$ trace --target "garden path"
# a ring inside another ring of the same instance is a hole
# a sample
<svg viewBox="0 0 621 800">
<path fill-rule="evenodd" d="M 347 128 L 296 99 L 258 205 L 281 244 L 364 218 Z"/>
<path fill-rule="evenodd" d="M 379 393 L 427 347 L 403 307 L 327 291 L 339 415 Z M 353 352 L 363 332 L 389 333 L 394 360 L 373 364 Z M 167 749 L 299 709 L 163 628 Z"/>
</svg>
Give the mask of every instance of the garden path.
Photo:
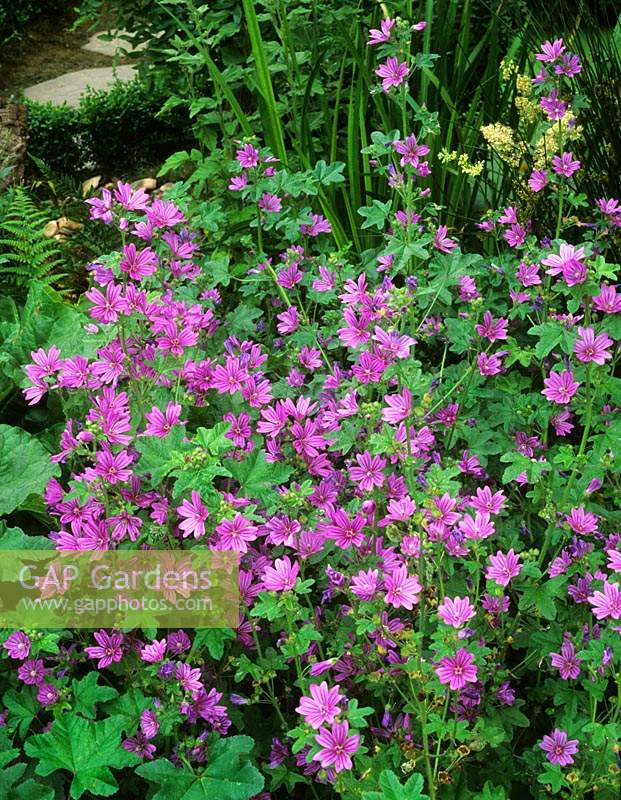
<svg viewBox="0 0 621 800">
<path fill-rule="evenodd" d="M 80 97 L 88 87 L 96 90 L 109 89 L 117 80 L 126 81 L 132 80 L 136 73 L 135 66 L 128 64 L 115 65 L 111 62 L 110 66 L 94 67 L 70 71 L 58 76 L 25 88 L 24 92 L 25 96 L 40 102 L 50 102 L 56 105 L 62 105 L 66 103 L 71 106 L 78 106 Z M 129 52 L 130 45 L 119 37 L 125 32 L 119 31 L 116 38 L 109 41 L 100 40 L 101 33 L 95 34 L 80 48 L 85 51 L 109 57 L 112 62 L 121 47 Z"/>
</svg>

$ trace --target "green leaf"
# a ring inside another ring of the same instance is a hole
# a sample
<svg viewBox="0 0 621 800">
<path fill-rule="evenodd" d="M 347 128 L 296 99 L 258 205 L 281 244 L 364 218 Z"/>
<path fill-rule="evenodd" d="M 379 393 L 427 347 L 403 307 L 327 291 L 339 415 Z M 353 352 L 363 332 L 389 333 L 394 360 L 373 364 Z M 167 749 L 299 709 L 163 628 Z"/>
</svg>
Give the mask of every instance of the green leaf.
<svg viewBox="0 0 621 800">
<path fill-rule="evenodd" d="M 200 777 L 184 769 L 176 768 L 168 759 L 160 759 L 139 766 L 136 770 L 137 774 L 160 787 L 151 800 L 227 800 L 245 800 L 260 792 L 264 784 L 264 779 L 260 772 L 249 762 L 249 754 L 255 743 L 248 736 L 234 736 L 218 740 L 208 751 L 207 767 Z"/>
<path fill-rule="evenodd" d="M 45 536 L 30 536 L 26 534 L 19 528 L 7 528 L 5 521 L 0 521 L 0 550 L 40 550 L 53 549 L 53 542 Z"/>
<path fill-rule="evenodd" d="M 379 779 L 380 792 L 363 792 L 362 796 L 362 800 L 429 800 L 428 795 L 422 793 L 424 786 L 424 781 L 423 776 L 417 773 L 412 774 L 403 786 L 395 773 L 387 769 L 381 772 Z"/>
<path fill-rule="evenodd" d="M 152 701 L 144 695 L 140 689 L 133 687 L 122 694 L 107 702 L 106 708 L 106 712 L 113 716 L 119 717 L 124 719 L 122 727 L 126 729 L 136 725 L 136 721 L 144 710 L 150 706 Z"/>
<path fill-rule="evenodd" d="M 223 657 L 225 642 L 235 639 L 235 632 L 231 629 L 226 628 L 220 629 L 215 629 L 208 628 L 204 629 L 197 629 L 192 648 L 191 654 L 199 652 L 202 647 L 206 647 L 212 659 L 219 660 Z"/>
<path fill-rule="evenodd" d="M 472 800 L 506 800 L 506 796 L 505 789 L 502 787 L 496 786 L 489 781 L 486 781 L 482 791 L 473 796 Z"/>
<path fill-rule="evenodd" d="M 50 478 L 60 473 L 59 466 L 50 462 L 50 455 L 36 439 L 20 428 L 0 424 L 0 515 L 8 514 L 17 508 L 31 494 L 41 494 Z"/>
<path fill-rule="evenodd" d="M 213 428 L 208 429 L 201 427 L 197 428 L 196 440 L 199 445 L 209 452 L 210 455 L 217 456 L 231 449 L 231 440 L 224 435 L 230 430 L 231 424 L 227 422 L 221 422 L 216 424 Z"/>
<path fill-rule="evenodd" d="M 552 793 L 557 794 L 562 787 L 569 786 L 563 776 L 560 766 L 556 764 L 545 763 L 544 772 L 540 773 L 537 777 L 538 782 L 544 785 L 550 785 Z"/>
<path fill-rule="evenodd" d="M 72 714 L 64 714 L 55 720 L 48 732 L 31 737 L 25 744 L 26 754 L 39 760 L 35 772 L 40 775 L 46 776 L 60 769 L 69 771 L 73 775 L 69 795 L 76 800 L 87 791 L 97 796 L 112 796 L 118 791 L 118 785 L 110 769 L 134 765 L 140 761 L 136 755 L 128 752 L 121 747 L 120 738 L 123 722 L 122 717 L 110 717 L 97 723 Z"/>
<path fill-rule="evenodd" d="M 313 172 L 314 176 L 324 185 L 343 182 L 345 179 L 342 173 L 344 169 L 345 165 L 343 162 L 335 162 L 327 165 L 325 161 L 321 160 L 316 162 Z"/>
<path fill-rule="evenodd" d="M 115 698 L 118 694 L 117 690 L 112 687 L 98 685 L 99 673 L 95 671 L 89 673 L 79 681 L 74 679 L 72 682 L 72 688 L 74 697 L 73 706 L 74 711 L 92 719 L 96 717 L 95 705 L 100 702 L 105 702 Z"/>
<path fill-rule="evenodd" d="M 521 612 L 534 606 L 539 614 L 546 619 L 551 621 L 555 619 L 556 615 L 556 609 L 554 598 L 561 593 L 565 584 L 565 580 L 564 576 L 557 576 L 542 584 L 537 584 L 527 587 L 523 593 L 518 606 Z"/>
<path fill-rule="evenodd" d="M 190 160 L 190 154 L 186 151 L 177 151 L 167 158 L 157 174 L 157 177 L 160 177 L 167 174 L 167 173 L 178 169 Z"/>
<path fill-rule="evenodd" d="M 383 203 L 375 198 L 372 205 L 359 208 L 358 213 L 366 219 L 362 224 L 362 229 L 374 227 L 383 230 L 385 226 L 386 220 L 391 210 L 391 201 Z"/>
<path fill-rule="evenodd" d="M 546 356 L 556 347 L 560 344 L 564 336 L 564 328 L 557 322 L 548 322 L 543 324 L 531 327 L 528 332 L 529 335 L 538 336 L 539 340 L 535 347 L 535 356 L 540 359 Z"/>
<path fill-rule="evenodd" d="M 55 794 L 53 789 L 38 783 L 31 779 L 22 782 L 21 779 L 27 767 L 26 763 L 18 763 L 3 769 L 0 773 L 0 799 L 5 800 L 53 800 Z M 20 750 L 13 749 L 0 753 L 0 764 L 5 765 L 20 755 Z"/>
<path fill-rule="evenodd" d="M 37 701 L 35 699 L 35 692 L 29 687 L 25 687 L 19 692 L 12 688 L 4 694 L 3 700 L 4 704 L 10 713 L 9 720 L 12 724 L 17 724 L 19 734 L 24 737 L 32 721 L 38 712 L 39 708 Z"/>
<path fill-rule="evenodd" d="M 253 498 L 262 496 L 265 491 L 276 485 L 280 485 L 286 482 L 292 472 L 292 468 L 281 463 L 268 463 L 265 459 L 265 452 L 256 450 L 249 457 L 240 462 L 232 460 L 226 460 L 225 465 L 232 476 L 239 482 L 241 491 L 246 497 Z"/>
<path fill-rule="evenodd" d="M 55 796 L 55 792 L 53 788 L 44 785 L 37 782 L 32 779 L 30 779 L 14 788 L 13 795 L 9 796 L 8 800 L 54 800 Z"/>
<path fill-rule="evenodd" d="M 181 427 L 175 426 L 164 439 L 153 436 L 143 436 L 135 439 L 135 445 L 140 454 L 140 470 L 151 474 L 152 485 L 159 486 L 164 478 L 177 464 L 174 455 L 182 448 L 185 432 Z"/>
</svg>

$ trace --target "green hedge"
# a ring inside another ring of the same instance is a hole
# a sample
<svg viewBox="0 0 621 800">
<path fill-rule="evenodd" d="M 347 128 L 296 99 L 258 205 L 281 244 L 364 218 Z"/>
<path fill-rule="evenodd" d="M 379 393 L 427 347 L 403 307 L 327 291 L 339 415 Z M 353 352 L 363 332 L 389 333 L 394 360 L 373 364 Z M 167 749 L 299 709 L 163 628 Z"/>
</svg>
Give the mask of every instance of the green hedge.
<svg viewBox="0 0 621 800">
<path fill-rule="evenodd" d="M 81 99 L 79 107 L 57 106 L 26 100 L 29 114 L 29 154 L 42 161 L 54 171 L 63 173 L 100 172 L 106 177 L 120 177 L 141 167 L 160 163 L 172 152 L 194 143 L 187 115 L 180 111 L 172 111 L 161 117 L 156 116 L 166 99 L 146 87 L 139 79 L 131 82 L 118 82 L 108 91 L 88 91 Z"/>
</svg>

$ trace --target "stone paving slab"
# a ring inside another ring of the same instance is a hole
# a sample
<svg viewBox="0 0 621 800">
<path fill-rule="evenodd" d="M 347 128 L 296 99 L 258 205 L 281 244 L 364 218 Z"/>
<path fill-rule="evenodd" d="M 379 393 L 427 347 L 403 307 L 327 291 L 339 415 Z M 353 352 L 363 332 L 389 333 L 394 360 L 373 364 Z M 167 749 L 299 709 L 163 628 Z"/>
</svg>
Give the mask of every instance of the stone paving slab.
<svg viewBox="0 0 621 800">
<path fill-rule="evenodd" d="M 24 89 L 25 96 L 40 102 L 51 102 L 56 105 L 62 105 L 66 103 L 71 106 L 78 106 L 80 97 L 88 87 L 98 90 L 105 89 L 110 89 L 116 80 L 131 81 L 136 75 L 135 67 L 128 65 L 121 65 L 115 69 L 108 67 L 86 69 L 70 72 L 52 79 Z"/>
<path fill-rule="evenodd" d="M 116 37 L 109 41 L 105 41 L 98 37 L 106 34 L 103 32 L 95 33 L 81 49 L 108 56 L 114 57 L 118 49 L 123 49 L 128 52 L 135 52 L 144 48 L 144 45 L 140 45 L 136 48 L 132 48 L 131 44 L 120 37 L 128 33 L 124 30 L 114 31 Z"/>
</svg>

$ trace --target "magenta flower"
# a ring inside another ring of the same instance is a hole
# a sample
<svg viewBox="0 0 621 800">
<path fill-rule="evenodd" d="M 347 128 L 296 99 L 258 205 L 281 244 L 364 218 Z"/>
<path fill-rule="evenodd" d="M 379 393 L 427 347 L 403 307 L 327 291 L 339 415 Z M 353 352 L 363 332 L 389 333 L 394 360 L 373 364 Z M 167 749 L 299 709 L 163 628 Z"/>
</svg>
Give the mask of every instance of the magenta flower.
<svg viewBox="0 0 621 800">
<path fill-rule="evenodd" d="M 616 583 L 605 580 L 602 587 L 603 591 L 596 591 L 586 599 L 593 608 L 593 613 L 598 620 L 610 618 L 615 620 L 621 618 L 621 591 Z"/>
<path fill-rule="evenodd" d="M 266 213 L 279 213 L 282 209 L 282 203 L 280 198 L 273 193 L 265 192 L 260 197 L 257 204 L 260 209 Z"/>
<path fill-rule="evenodd" d="M 399 62 L 397 58 L 393 57 L 388 57 L 386 62 L 382 64 L 375 70 L 375 74 L 382 78 L 382 85 L 384 93 L 388 93 L 392 87 L 397 87 L 401 85 L 408 75 L 408 68 L 406 62 Z"/>
<path fill-rule="evenodd" d="M 288 556 L 285 556 L 281 559 L 276 559 L 273 567 L 271 566 L 266 566 L 262 578 L 264 588 L 269 591 L 274 591 L 278 592 L 289 591 L 294 588 L 299 572 L 299 565 L 296 561 L 292 564 Z"/>
<path fill-rule="evenodd" d="M 319 265 L 319 278 L 314 280 L 312 284 L 312 288 L 321 293 L 330 291 L 334 288 L 335 278 L 335 274 L 327 269 L 327 268 Z"/>
<path fill-rule="evenodd" d="M 379 342 L 380 350 L 380 354 L 383 359 L 404 359 L 409 356 L 411 346 L 416 345 L 416 340 L 406 335 L 402 335 L 396 331 L 388 332 L 376 325 L 374 329 L 373 341 Z"/>
<path fill-rule="evenodd" d="M 578 752 L 578 740 L 568 740 L 567 732 L 557 728 L 549 735 L 544 735 L 539 747 L 546 752 L 548 761 L 553 764 L 558 764 L 562 767 L 575 763 L 572 756 Z"/>
<path fill-rule="evenodd" d="M 363 515 L 357 514 L 351 518 L 344 509 L 330 507 L 328 510 L 328 522 L 322 524 L 321 531 L 326 538 L 330 538 L 334 540 L 336 545 L 342 549 L 347 549 L 351 547 L 360 547 L 365 538 L 363 530 L 366 525 L 366 520 Z"/>
<path fill-rule="evenodd" d="M 361 384 L 376 383 L 380 381 L 386 368 L 386 364 L 383 359 L 366 351 L 361 353 L 357 363 L 352 366 L 352 372 Z"/>
<path fill-rule="evenodd" d="M 549 401 L 563 405 L 567 405 L 576 393 L 581 383 L 574 380 L 573 372 L 564 369 L 561 373 L 551 373 L 549 377 L 544 380 L 545 389 L 541 392 Z"/>
<path fill-rule="evenodd" d="M 488 356 L 486 353 L 482 352 L 477 356 L 477 364 L 479 372 L 482 376 L 493 376 L 503 372 L 503 364 L 502 360 L 498 355 L 494 354 Z"/>
<path fill-rule="evenodd" d="M 192 692 L 197 692 L 203 688 L 203 684 L 201 680 L 201 670 L 198 668 L 192 668 L 190 664 L 186 663 L 178 663 L 176 666 L 175 677 L 179 682 L 181 686 L 185 691 Z"/>
<path fill-rule="evenodd" d="M 209 511 L 202 501 L 199 493 L 192 489 L 191 496 L 191 501 L 184 500 L 180 506 L 176 509 L 179 516 L 184 520 L 179 524 L 179 528 L 183 531 L 183 538 L 193 535 L 195 539 L 202 538 L 205 534 L 205 522 L 209 515 Z"/>
<path fill-rule="evenodd" d="M 140 727 L 146 739 L 150 740 L 156 736 L 159 730 L 160 726 L 155 712 L 150 709 L 145 709 L 140 716 Z"/>
<path fill-rule="evenodd" d="M 115 200 L 122 205 L 125 210 L 133 211 L 146 210 L 149 204 L 149 198 L 145 191 L 140 187 L 135 189 L 128 183 L 118 181 L 114 193 Z"/>
<path fill-rule="evenodd" d="M 460 628 L 477 614 L 475 608 L 471 605 L 468 597 L 462 598 L 457 596 L 454 598 L 445 597 L 443 601 L 438 607 L 438 614 L 443 622 L 456 628 Z"/>
<path fill-rule="evenodd" d="M 591 534 L 597 532 L 598 528 L 598 518 L 595 514 L 588 512 L 582 507 L 577 507 L 571 509 L 569 514 L 565 516 L 565 520 L 574 532 L 583 535 Z"/>
<path fill-rule="evenodd" d="M 155 745 L 151 744 L 142 731 L 137 731 L 135 735 L 122 741 L 122 747 L 127 751 L 135 754 L 139 757 L 145 759 L 152 759 L 156 749 Z"/>
<path fill-rule="evenodd" d="M 244 518 L 241 514 L 237 513 L 232 520 L 226 519 L 222 520 L 218 525 L 215 530 L 218 535 L 217 548 L 224 550 L 238 551 L 241 553 L 246 553 L 248 549 L 248 544 L 257 538 L 257 529 L 251 522 Z"/>
<path fill-rule="evenodd" d="M 42 683 L 39 687 L 37 694 L 37 700 L 45 707 L 52 705 L 59 699 L 60 694 L 56 686 L 46 683 Z"/>
<path fill-rule="evenodd" d="M 575 679 L 579 677 L 581 660 L 576 657 L 574 646 L 570 639 L 566 638 L 561 647 L 561 653 L 550 653 L 552 666 L 559 669 L 560 675 L 563 680 Z"/>
<path fill-rule="evenodd" d="M 541 278 L 539 275 L 539 265 L 535 264 L 528 264 L 521 262 L 516 273 L 516 277 L 524 287 L 528 287 L 542 284 Z"/>
<path fill-rule="evenodd" d="M 28 636 L 21 631 L 15 631 L 4 641 L 3 646 L 7 651 L 9 656 L 14 659 L 23 660 L 27 659 L 29 655 L 31 642 Z"/>
<path fill-rule="evenodd" d="M 546 170 L 534 170 L 531 175 L 528 181 L 528 185 L 533 192 L 538 192 L 544 189 L 548 184 L 548 178 Z"/>
<path fill-rule="evenodd" d="M 613 341 L 605 332 L 596 336 L 593 327 L 584 328 L 580 327 L 578 329 L 579 337 L 575 344 L 574 349 L 577 359 L 585 363 L 593 362 L 599 365 L 604 365 L 605 361 L 612 358 L 612 354 L 608 349 L 613 345 Z"/>
<path fill-rule="evenodd" d="M 544 110 L 547 116 L 550 121 L 562 120 L 568 108 L 568 104 L 559 98 L 557 89 L 555 88 L 551 90 L 549 95 L 541 97 L 539 103 L 540 107 Z"/>
<path fill-rule="evenodd" d="M 211 385 L 221 394 L 229 393 L 234 394 L 242 389 L 249 377 L 247 369 L 243 366 L 238 358 L 232 357 L 226 359 L 225 365 L 217 365 L 214 370 L 212 378 Z"/>
<path fill-rule="evenodd" d="M 481 540 L 492 536 L 495 532 L 495 528 L 494 524 L 490 519 L 489 513 L 476 511 L 474 518 L 467 513 L 459 524 L 459 528 L 466 539 L 477 540 Z"/>
<path fill-rule="evenodd" d="M 122 646 L 124 638 L 123 634 L 119 632 L 110 634 L 104 630 L 100 630 L 94 633 L 94 637 L 99 646 L 90 646 L 85 648 L 86 654 L 91 658 L 98 659 L 97 668 L 102 669 L 109 666 L 112 662 L 118 662 L 122 659 L 123 653 Z"/>
<path fill-rule="evenodd" d="M 110 485 L 125 482 L 131 477 L 132 471 L 129 467 L 133 460 L 132 456 L 125 450 L 121 450 L 115 455 L 108 449 L 97 452 L 96 459 L 96 465 L 95 469 L 87 468 L 84 473 L 87 480 L 90 481 L 99 478 Z"/>
<path fill-rule="evenodd" d="M 312 237 L 316 237 L 322 233 L 330 233 L 332 229 L 329 221 L 322 216 L 315 214 L 311 214 L 312 223 L 304 223 L 300 225 L 299 231 L 304 235 Z"/>
<path fill-rule="evenodd" d="M 435 235 L 433 242 L 433 247 L 441 251 L 442 252 L 449 253 L 457 246 L 457 242 L 446 236 L 448 229 L 446 225 L 440 225 Z"/>
<path fill-rule="evenodd" d="M 379 527 L 385 527 L 394 522 L 404 522 L 411 518 L 416 510 L 416 504 L 408 495 L 403 496 L 400 500 L 390 499 L 387 505 L 387 515 L 377 523 Z"/>
<path fill-rule="evenodd" d="M 339 723 L 335 722 L 330 730 L 322 728 L 314 740 L 323 748 L 313 756 L 313 760 L 319 761 L 322 767 L 327 768 L 333 766 L 336 773 L 340 772 L 345 769 L 352 769 L 351 755 L 359 749 L 360 737 L 356 734 L 348 736 L 349 724 L 346 720 Z"/>
<path fill-rule="evenodd" d="M 99 320 L 102 324 L 107 325 L 118 321 L 119 315 L 124 312 L 125 305 L 122 295 L 122 286 L 109 282 L 106 287 L 106 292 L 105 296 L 96 288 L 91 288 L 84 294 L 93 304 L 89 312 L 90 316 L 95 319 Z"/>
<path fill-rule="evenodd" d="M 564 152 L 561 156 L 555 155 L 552 159 L 552 165 L 555 172 L 560 175 L 567 177 L 571 177 L 580 167 L 580 161 L 573 159 L 573 154 L 570 152 Z"/>
<path fill-rule="evenodd" d="M 504 209 L 500 217 L 499 215 L 498 222 L 504 224 L 514 224 L 518 222 L 517 207 L 513 206 L 509 206 Z"/>
<path fill-rule="evenodd" d="M 380 29 L 370 29 L 369 32 L 370 37 L 367 43 L 369 45 L 378 45 L 390 41 L 392 29 L 396 23 L 396 21 L 389 18 L 385 19 L 381 20 Z"/>
<path fill-rule="evenodd" d="M 399 160 L 401 166 L 409 165 L 415 167 L 419 165 L 419 158 L 429 153 L 429 147 L 426 145 L 418 145 L 415 134 L 410 134 L 403 142 L 399 140 L 393 142 L 393 148 L 403 157 Z"/>
<path fill-rule="evenodd" d="M 604 313 L 610 314 L 621 313 L 621 294 L 617 294 L 616 287 L 603 284 L 600 287 L 600 294 L 593 297 L 593 304 L 596 309 Z"/>
<path fill-rule="evenodd" d="M 102 191 L 102 198 L 96 197 L 85 200 L 85 204 L 90 205 L 89 216 L 91 220 L 101 219 L 104 224 L 109 224 L 113 221 L 112 204 L 112 194 L 109 189 L 105 188 Z"/>
<path fill-rule="evenodd" d="M 508 335 L 507 330 L 508 324 L 508 320 L 501 318 L 494 320 L 490 311 L 485 311 L 483 318 L 483 322 L 476 325 L 475 329 L 480 336 L 487 339 L 491 342 L 498 340 L 506 340 Z"/>
<path fill-rule="evenodd" d="M 347 307 L 343 313 L 344 322 L 346 323 L 344 327 L 338 329 L 337 332 L 342 343 L 346 346 L 351 348 L 355 348 L 369 341 L 370 335 L 367 329 L 370 319 L 369 315 L 363 312 L 358 318 L 354 311 Z"/>
<path fill-rule="evenodd" d="M 167 643 L 167 639 L 165 638 L 158 640 L 154 640 L 149 644 L 141 648 L 140 653 L 141 660 L 147 663 L 158 663 L 162 661 L 166 653 Z"/>
<path fill-rule="evenodd" d="M 249 169 L 258 166 L 259 162 L 259 152 L 252 144 L 245 144 L 236 151 L 236 158 L 243 169 Z"/>
<path fill-rule="evenodd" d="M 383 470 L 386 465 L 386 460 L 378 455 L 372 456 L 367 450 L 363 453 L 355 456 L 358 466 L 353 466 L 349 468 L 349 475 L 351 480 L 358 484 L 358 488 L 363 491 L 372 491 L 375 486 L 380 487 L 384 484 L 385 478 Z"/>
<path fill-rule="evenodd" d="M 198 333 L 187 326 L 183 327 L 180 330 L 175 323 L 171 321 L 164 324 L 163 334 L 157 338 L 157 342 L 158 348 L 174 356 L 181 357 L 184 351 L 184 348 L 191 347 L 197 343 L 198 339 Z"/>
<path fill-rule="evenodd" d="M 527 230 L 523 226 L 517 223 L 513 223 L 503 232 L 503 238 L 506 240 L 510 247 L 514 248 L 522 246 L 526 239 Z"/>
<path fill-rule="evenodd" d="M 375 597 L 379 583 L 379 573 L 377 569 L 370 569 L 366 571 L 360 570 L 357 575 L 353 577 L 350 586 L 350 591 L 364 601 L 371 601 Z"/>
<path fill-rule="evenodd" d="M 241 191 L 247 186 L 248 182 L 248 177 L 246 173 L 242 173 L 241 175 L 236 175 L 231 177 L 229 184 L 227 188 L 232 191 Z"/>
<path fill-rule="evenodd" d="M 181 412 L 181 405 L 170 401 L 164 413 L 158 407 L 153 406 L 150 412 L 146 412 L 145 416 L 147 420 L 148 424 L 143 434 L 145 436 L 155 436 L 163 439 L 169 434 L 173 427 L 179 423 Z"/>
<path fill-rule="evenodd" d="M 123 247 L 123 257 L 119 265 L 120 270 L 129 274 L 132 280 L 138 281 L 156 272 L 159 261 L 157 254 L 148 247 L 139 251 L 134 244 L 130 244 Z"/>
<path fill-rule="evenodd" d="M 422 586 L 416 576 L 408 576 L 406 565 L 402 565 L 384 574 L 384 587 L 386 591 L 384 601 L 396 608 L 403 607 L 411 611 L 414 604 L 418 603 L 418 596 L 422 590 Z"/>
<path fill-rule="evenodd" d="M 558 75 L 564 75 L 571 78 L 578 74 L 582 71 L 582 66 L 579 57 L 573 54 L 564 54 L 560 63 L 557 63 L 554 67 L 554 72 Z"/>
<path fill-rule="evenodd" d="M 277 325 L 278 332 L 284 335 L 293 333 L 297 330 L 299 323 L 297 308 L 292 306 L 284 312 L 276 316 L 279 321 Z"/>
<path fill-rule="evenodd" d="M 542 260 L 542 264 L 551 267 L 546 273 L 554 276 L 561 273 L 568 286 L 572 286 L 584 282 L 587 277 L 587 266 L 581 261 L 585 256 L 585 252 L 583 248 L 576 248 L 572 245 L 562 243 L 560 246 L 559 255 L 551 254 Z"/>
<path fill-rule="evenodd" d="M 619 573 L 621 572 L 621 550 L 611 548 L 606 550 L 609 560 L 607 563 L 607 566 L 611 571 Z"/>
<path fill-rule="evenodd" d="M 40 659 L 29 659 L 22 664 L 18 669 L 18 678 L 27 685 L 40 685 L 44 680 L 49 671 L 49 670 L 45 668 L 44 661 Z"/>
<path fill-rule="evenodd" d="M 493 580 L 500 585 L 504 587 L 508 585 L 511 579 L 515 577 L 520 573 L 522 568 L 519 562 L 519 556 L 511 549 L 505 554 L 500 550 L 494 555 L 489 555 L 490 566 L 487 567 L 485 575 L 488 580 Z"/>
<path fill-rule="evenodd" d="M 562 37 L 551 42 L 547 39 L 541 46 L 541 52 L 536 54 L 535 57 L 538 61 L 552 63 L 558 60 L 565 51 L 565 46 Z"/>
<path fill-rule="evenodd" d="M 317 730 L 325 723 L 332 724 L 341 711 L 338 703 L 346 698 L 341 694 L 338 686 L 328 689 L 327 681 L 323 681 L 321 684 L 309 684 L 310 697 L 301 696 L 300 705 L 296 708 L 296 712 L 303 716 L 308 724 Z"/>
<path fill-rule="evenodd" d="M 503 507 L 506 501 L 506 496 L 502 490 L 493 493 L 489 486 L 476 489 L 476 496 L 471 497 L 469 503 L 475 510 L 481 513 L 487 513 L 491 515 L 499 514 Z"/>
<path fill-rule="evenodd" d="M 154 228 L 172 228 L 180 223 L 185 221 L 182 211 L 173 203 L 169 200 L 156 200 L 151 203 L 151 207 L 145 209 L 145 213 L 149 221 Z"/>
<path fill-rule="evenodd" d="M 447 656 L 440 660 L 434 668 L 439 679 L 442 684 L 448 684 L 450 689 L 454 691 L 463 689 L 467 683 L 474 683 L 477 679 L 477 669 L 474 656 L 463 647 L 456 652 L 454 656 Z"/>
<path fill-rule="evenodd" d="M 384 396 L 384 400 L 387 404 L 388 408 L 382 408 L 382 419 L 386 422 L 392 424 L 397 424 L 410 416 L 412 411 L 412 397 L 407 387 L 404 387 L 401 394 L 389 395 Z"/>
</svg>

